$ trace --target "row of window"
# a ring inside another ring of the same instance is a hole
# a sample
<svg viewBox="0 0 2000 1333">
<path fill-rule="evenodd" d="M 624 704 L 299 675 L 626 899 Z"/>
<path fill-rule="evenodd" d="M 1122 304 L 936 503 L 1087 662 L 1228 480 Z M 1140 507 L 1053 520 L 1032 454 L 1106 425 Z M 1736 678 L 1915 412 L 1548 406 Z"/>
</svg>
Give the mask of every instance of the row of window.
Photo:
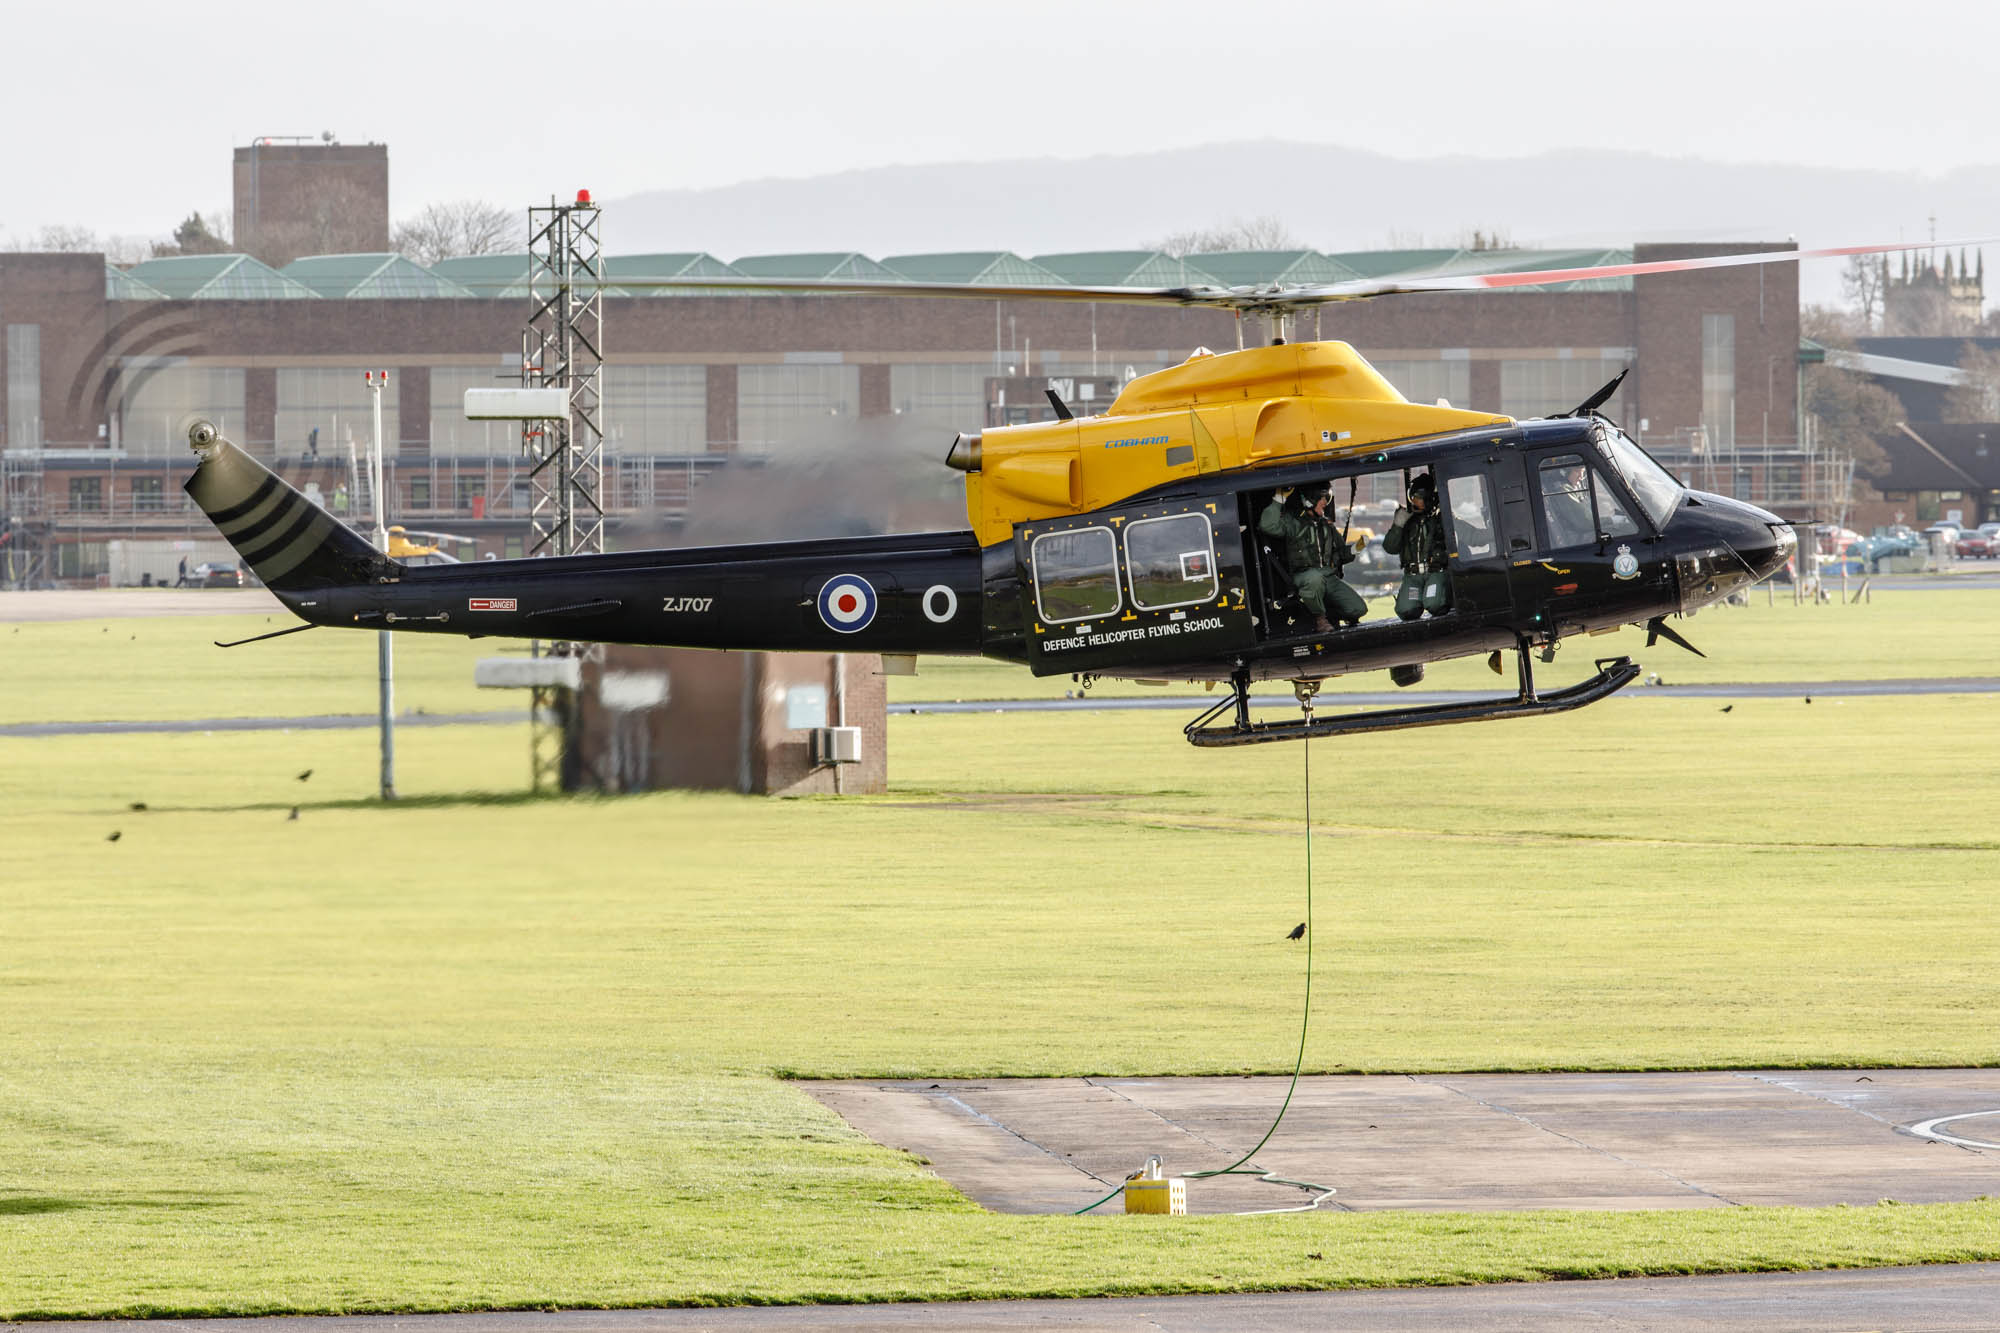
<svg viewBox="0 0 2000 1333">
<path fill-rule="evenodd" d="M 1146 611 L 1164 611 L 1212 602 L 1220 595 L 1209 519 L 1197 513 L 1134 520 L 1122 526 L 1127 591 L 1135 608 Z M 1123 606 L 1118 569 L 1119 537 L 1108 527 L 1094 526 L 1043 534 L 1032 541 L 1030 551 L 1038 613 L 1044 623 L 1055 624 L 1112 616 Z"/>
<path fill-rule="evenodd" d="M 1041 534 L 1030 542 L 1029 559 L 1039 619 L 1051 625 L 1110 617 L 1128 604 L 1138 611 L 1160 611 L 1203 604 L 1219 596 L 1210 521 L 1198 513 L 1138 519 L 1123 525 L 1122 539 L 1108 526 L 1088 526 Z M 1534 460 L 1547 551 L 1581 548 L 1641 535 L 1641 526 L 1607 473 L 1615 471 L 1657 529 L 1666 526 L 1682 495 L 1674 479 L 1616 430 L 1603 429 L 1594 456 L 1569 451 Z M 1475 472 L 1446 479 L 1444 505 L 1455 563 L 1490 561 L 1504 558 L 1487 479 Z M 1398 469 L 1355 479 L 1356 505 L 1361 481 L 1406 486 L 1408 477 Z M 1351 510 L 1339 528 L 1345 535 L 1353 518 Z"/>
</svg>

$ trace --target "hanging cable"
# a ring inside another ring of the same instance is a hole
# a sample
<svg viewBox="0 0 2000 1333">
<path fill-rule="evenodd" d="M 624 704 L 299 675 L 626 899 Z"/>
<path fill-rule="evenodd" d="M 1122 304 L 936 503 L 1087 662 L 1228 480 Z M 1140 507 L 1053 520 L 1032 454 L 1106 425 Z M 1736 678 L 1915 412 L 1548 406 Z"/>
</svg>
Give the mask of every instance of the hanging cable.
<svg viewBox="0 0 2000 1333">
<path fill-rule="evenodd" d="M 1290 1208 L 1250 1210 L 1253 1214 L 1311 1211 L 1337 1191 L 1332 1186 L 1284 1178 L 1249 1163 L 1268 1144 L 1286 1115 L 1300 1080 L 1309 1028 L 1314 934 L 1312 848 L 1310 740 L 1313 700 L 1320 682 L 1297 681 L 1294 685 L 1308 724 L 1308 734 L 1302 741 L 1303 767 L 1306 915 L 1306 962 L 1300 1036 L 1294 1066 L 1286 1095 L 1271 1125 L 1254 1147 L 1226 1167 L 1186 1173 L 1184 1179 L 1193 1180 L 1231 1175 L 1250 1176 L 1261 1181 L 1317 1193 L 1308 1203 Z M 1073 1216 L 1089 1213 L 1118 1196 L 1125 1187 L 1122 1183 L 1100 1198 L 1074 1212 Z"/>
</svg>

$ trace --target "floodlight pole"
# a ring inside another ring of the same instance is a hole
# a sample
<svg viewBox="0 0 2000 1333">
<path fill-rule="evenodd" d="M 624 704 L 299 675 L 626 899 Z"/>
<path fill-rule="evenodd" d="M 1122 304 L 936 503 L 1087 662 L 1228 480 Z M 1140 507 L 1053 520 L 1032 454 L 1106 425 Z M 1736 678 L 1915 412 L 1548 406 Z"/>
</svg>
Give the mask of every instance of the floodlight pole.
<svg viewBox="0 0 2000 1333">
<path fill-rule="evenodd" d="M 394 776 L 394 718 L 393 648 L 391 632 L 378 630 L 380 765 L 380 795 L 385 802 L 396 799 Z M 383 487 L 384 461 L 382 398 L 388 371 L 364 372 L 371 397 L 373 440 L 370 459 L 370 480 L 376 549 L 386 555 L 388 543 Z"/>
</svg>

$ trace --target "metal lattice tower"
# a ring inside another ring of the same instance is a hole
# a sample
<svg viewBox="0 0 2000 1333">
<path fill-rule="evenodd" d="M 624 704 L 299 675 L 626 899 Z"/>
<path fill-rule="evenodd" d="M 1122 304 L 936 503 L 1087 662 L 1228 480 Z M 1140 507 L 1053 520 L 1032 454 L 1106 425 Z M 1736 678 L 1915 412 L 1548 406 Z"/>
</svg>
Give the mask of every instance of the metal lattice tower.
<svg viewBox="0 0 2000 1333">
<path fill-rule="evenodd" d="M 570 408 L 568 420 L 524 423 L 523 454 L 530 462 L 530 555 L 593 553 L 604 550 L 602 474 L 603 261 L 597 208 L 581 190 L 576 203 L 531 208 L 528 285 L 532 311 L 523 335 L 522 386 L 566 389 Z"/>
<path fill-rule="evenodd" d="M 522 387 L 567 390 L 568 418 L 523 423 L 523 455 L 530 463 L 530 556 L 603 552 L 605 528 L 602 494 L 603 259 L 599 228 L 600 213 L 585 191 L 580 191 L 574 204 L 529 208 L 529 290 L 531 313 L 523 335 Z M 567 688 L 537 687 L 531 703 L 531 779 L 535 791 L 565 790 L 577 710 L 576 694 Z M 582 657 L 589 646 L 557 641 L 546 648 L 549 656 Z"/>
</svg>

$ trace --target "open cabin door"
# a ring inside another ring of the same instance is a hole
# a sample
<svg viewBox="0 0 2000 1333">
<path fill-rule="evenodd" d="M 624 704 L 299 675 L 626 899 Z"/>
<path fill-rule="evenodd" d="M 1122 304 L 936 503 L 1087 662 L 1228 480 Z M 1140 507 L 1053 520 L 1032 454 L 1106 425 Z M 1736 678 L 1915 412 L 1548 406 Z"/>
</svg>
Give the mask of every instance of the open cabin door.
<svg viewBox="0 0 2000 1333">
<path fill-rule="evenodd" d="M 1252 616 L 1247 604 L 1243 543 L 1233 502 L 1204 499 L 1135 506 L 1067 519 L 1043 520 L 1016 526 L 1016 557 L 1025 596 L 1028 665 L 1037 676 L 1070 672 L 1146 676 L 1180 665 L 1214 662 L 1252 644 Z"/>
</svg>

